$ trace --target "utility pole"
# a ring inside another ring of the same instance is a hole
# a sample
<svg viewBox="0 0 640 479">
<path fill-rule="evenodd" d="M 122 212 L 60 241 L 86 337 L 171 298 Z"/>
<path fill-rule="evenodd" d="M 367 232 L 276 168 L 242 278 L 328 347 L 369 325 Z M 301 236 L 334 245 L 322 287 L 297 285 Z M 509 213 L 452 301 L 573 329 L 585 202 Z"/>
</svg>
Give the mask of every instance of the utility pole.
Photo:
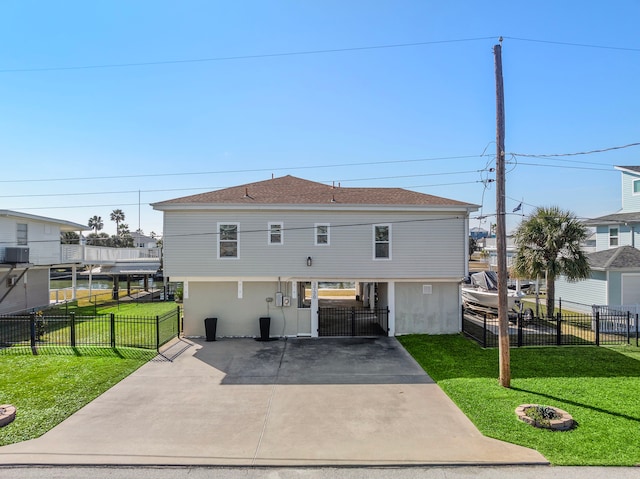
<svg viewBox="0 0 640 479">
<path fill-rule="evenodd" d="M 501 53 L 502 37 L 500 37 L 499 44 L 494 46 L 494 52 L 496 87 L 496 145 L 497 149 L 496 156 L 496 209 L 497 217 L 496 234 L 498 278 L 498 313 L 499 335 L 499 381 L 501 386 L 509 388 L 511 379 L 510 364 L 509 324 L 508 319 L 507 286 L 506 243 L 505 200 L 505 128 L 504 93 L 502 71 L 502 58 Z"/>
</svg>

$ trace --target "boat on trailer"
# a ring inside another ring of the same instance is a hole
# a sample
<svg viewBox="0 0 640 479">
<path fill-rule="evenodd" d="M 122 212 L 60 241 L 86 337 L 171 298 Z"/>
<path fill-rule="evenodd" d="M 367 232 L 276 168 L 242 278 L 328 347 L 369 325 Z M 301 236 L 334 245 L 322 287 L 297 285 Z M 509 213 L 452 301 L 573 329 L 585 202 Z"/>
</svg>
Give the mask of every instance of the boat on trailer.
<svg viewBox="0 0 640 479">
<path fill-rule="evenodd" d="M 498 281 L 497 274 L 492 271 L 483 271 L 471 275 L 468 282 L 463 285 L 461 289 L 462 299 L 466 307 L 473 309 L 479 308 L 498 311 Z M 509 310 L 515 309 L 519 307 L 522 293 L 514 290 L 507 290 L 507 301 Z"/>
</svg>

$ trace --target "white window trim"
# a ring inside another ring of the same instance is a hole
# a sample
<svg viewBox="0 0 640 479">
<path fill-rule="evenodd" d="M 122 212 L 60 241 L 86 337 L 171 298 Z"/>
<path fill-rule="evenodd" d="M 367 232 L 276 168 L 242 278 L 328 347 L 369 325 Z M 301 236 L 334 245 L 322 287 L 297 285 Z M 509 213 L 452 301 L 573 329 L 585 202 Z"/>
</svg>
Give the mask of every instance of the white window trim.
<svg viewBox="0 0 640 479">
<path fill-rule="evenodd" d="M 635 179 L 633 180 L 632 181 L 632 194 L 633 196 L 637 196 L 640 195 L 640 191 L 636 192 L 635 189 L 635 185 L 637 182 L 640 183 L 640 179 Z"/>
<path fill-rule="evenodd" d="M 239 227 L 240 223 L 236 222 L 217 222 L 217 259 L 224 260 L 236 260 L 240 258 L 240 229 Z M 221 225 L 235 225 L 237 229 L 236 248 L 238 254 L 234 257 L 220 257 L 220 241 L 221 243 L 220 227 Z"/>
<path fill-rule="evenodd" d="M 374 224 L 372 229 L 372 233 L 373 251 L 372 253 L 374 261 L 390 261 L 392 258 L 392 224 L 388 223 L 382 223 L 380 224 Z M 388 241 L 389 246 L 388 250 L 389 254 L 387 258 L 376 257 L 376 227 L 381 227 L 379 226 L 384 226 L 388 227 L 389 234 Z"/>
<path fill-rule="evenodd" d="M 314 226 L 314 245 L 317 246 L 329 246 L 330 244 L 330 239 L 331 235 L 330 234 L 331 228 L 329 223 L 316 223 Z M 318 243 L 318 227 L 320 226 L 326 226 L 327 228 L 327 243 Z"/>
<path fill-rule="evenodd" d="M 609 247 L 616 247 L 620 246 L 620 230 L 619 226 L 611 227 L 610 225 L 609 230 L 608 239 L 608 243 Z M 617 245 L 613 245 L 612 246 L 611 241 L 614 237 L 617 241 Z M 617 234 L 614 236 L 611 235 L 612 230 L 617 230 Z"/>
<path fill-rule="evenodd" d="M 29 227 L 28 223 L 17 223 L 16 226 L 16 244 L 19 246 L 27 246 L 29 243 Z M 19 229 L 22 224 L 25 227 L 24 232 L 25 234 L 23 239 L 19 234 Z"/>
<path fill-rule="evenodd" d="M 284 244 L 284 223 L 281 221 L 274 221 L 272 222 L 268 222 L 267 235 L 267 244 L 270 245 L 279 246 Z M 271 241 L 271 227 L 276 225 L 280 227 L 280 241 L 279 243 L 275 243 Z"/>
</svg>

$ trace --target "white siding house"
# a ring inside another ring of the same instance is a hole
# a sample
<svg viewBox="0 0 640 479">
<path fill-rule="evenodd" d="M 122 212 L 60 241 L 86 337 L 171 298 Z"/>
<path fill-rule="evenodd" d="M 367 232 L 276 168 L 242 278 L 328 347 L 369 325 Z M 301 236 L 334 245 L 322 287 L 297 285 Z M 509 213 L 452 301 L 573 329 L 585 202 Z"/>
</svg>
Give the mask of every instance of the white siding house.
<svg viewBox="0 0 640 479">
<path fill-rule="evenodd" d="M 318 336 L 318 312 L 323 300 L 317 295 L 320 282 L 352 282 L 362 285 L 373 285 L 378 306 L 389 307 L 389 335 L 419 332 L 447 333 L 460 331 L 460 281 L 467 274 L 468 254 L 468 215 L 479 208 L 475 205 L 396 188 L 338 188 L 289 176 L 152 204 L 153 208 L 164 212 L 164 271 L 171 281 L 184 283 L 184 331 L 187 336 L 204 336 L 204 318 L 218 317 L 218 336 L 257 336 L 259 316 L 271 316 L 273 332 L 281 336 Z"/>
<path fill-rule="evenodd" d="M 87 226 L 61 220 L 0 209 L 0 313 L 17 312 L 45 307 L 49 305 L 49 267 L 62 264 L 60 235 L 64 232 L 78 232 L 89 230 Z"/>
<path fill-rule="evenodd" d="M 590 278 L 584 281 L 569 283 L 563 276 L 556 280 L 556 298 L 562 299 L 569 309 L 590 312 L 592 305 L 608 305 L 615 306 L 640 303 L 640 250 L 636 249 L 640 246 L 640 166 L 615 166 L 621 173 L 621 208 L 618 212 L 589 220 L 584 224 L 595 228 L 595 251 L 587 255 L 592 271 Z"/>
</svg>

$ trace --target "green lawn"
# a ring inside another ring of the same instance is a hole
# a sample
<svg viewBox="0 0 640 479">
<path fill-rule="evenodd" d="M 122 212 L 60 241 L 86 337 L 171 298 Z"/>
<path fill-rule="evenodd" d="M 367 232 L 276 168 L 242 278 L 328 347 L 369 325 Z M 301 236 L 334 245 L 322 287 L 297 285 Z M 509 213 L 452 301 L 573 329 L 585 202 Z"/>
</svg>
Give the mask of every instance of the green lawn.
<svg viewBox="0 0 640 479">
<path fill-rule="evenodd" d="M 47 309 L 43 314 L 50 315 L 54 315 L 57 313 L 65 314 L 69 312 L 74 312 L 78 315 L 108 314 L 112 313 L 124 315 L 149 316 L 161 315 L 170 311 L 175 311 L 179 305 L 173 302 L 163 302 L 159 301 L 153 302 L 128 302 L 122 301 L 118 303 L 110 301 L 95 306 L 91 305 L 78 307 L 76 303 L 70 303 L 67 305 L 62 305 Z"/>
<path fill-rule="evenodd" d="M 156 355 L 156 351 L 122 348 L 117 349 L 95 348 L 63 348 L 57 347 L 50 351 L 40 350 L 39 355 L 21 354 L 14 348 L 0 351 L 0 404 L 13 404 L 17 410 L 16 419 L 8 425 L 0 429 L 0 446 L 35 438 L 43 434 L 137 369 Z"/>
<path fill-rule="evenodd" d="M 442 336 L 411 335 L 397 338 L 427 372 L 486 436 L 536 449 L 555 465 L 640 465 L 640 411 L 638 398 L 640 391 L 640 349 L 633 347 L 563 347 L 511 349 L 512 389 L 505 389 L 498 385 L 498 349 L 483 349 L 460 335 Z M 535 428 L 517 420 L 514 411 L 517 406 L 526 402 L 555 406 L 568 411 L 579 425 L 571 431 L 557 432 Z"/>
</svg>

